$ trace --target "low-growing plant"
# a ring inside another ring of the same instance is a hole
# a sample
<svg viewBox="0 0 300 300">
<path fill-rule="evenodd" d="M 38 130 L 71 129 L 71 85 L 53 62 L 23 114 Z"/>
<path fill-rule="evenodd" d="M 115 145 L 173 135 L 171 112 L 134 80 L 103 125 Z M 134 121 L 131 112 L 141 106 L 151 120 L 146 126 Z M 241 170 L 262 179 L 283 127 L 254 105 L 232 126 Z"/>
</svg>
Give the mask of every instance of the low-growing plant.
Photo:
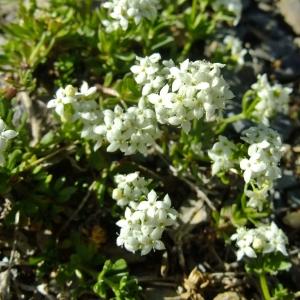
<svg viewBox="0 0 300 300">
<path fill-rule="evenodd" d="M 19 1 L 17 17 L 0 29 L 5 41 L 0 50 L 0 195 L 3 204 L 0 212 L 1 252 L 0 275 L 7 276 L 3 290 L 11 292 L 12 298 L 31 298 L 39 294 L 50 299 L 90 299 L 97 296 L 101 299 L 147 299 L 146 289 L 142 290 L 138 281 L 128 270 L 132 261 L 144 271 L 146 264 L 153 272 L 152 257 L 169 257 L 170 272 L 183 271 L 169 286 L 176 287 L 183 281 L 186 294 L 197 299 L 211 287 L 215 296 L 215 280 L 207 281 L 198 274 L 213 268 L 198 255 L 192 259 L 199 267 L 196 283 L 188 283 L 183 274 L 188 270 L 185 258 L 187 249 L 207 247 L 213 257 L 218 257 L 217 248 L 221 243 L 229 252 L 224 261 L 232 258 L 235 247 L 238 264 L 243 259 L 247 277 L 256 276 L 264 299 L 293 299 L 295 292 L 284 287 L 277 276 L 271 283 L 268 276 L 290 269 L 288 236 L 273 220 L 274 207 L 272 198 L 276 182 L 282 175 L 283 138 L 271 125 L 280 114 L 288 114 L 291 88 L 269 80 L 266 74 L 257 74 L 257 82 L 249 85 L 242 96 L 235 95 L 228 76 L 241 71 L 249 58 L 242 42 L 232 35 L 224 34 L 220 27 L 235 27 L 243 17 L 241 1 L 203 0 L 120 0 L 94 1 L 50 0 L 43 4 L 32 0 L 27 3 Z M 212 41 L 217 44 L 208 58 L 204 56 L 206 44 Z M 239 122 L 244 122 L 242 131 L 234 128 Z M 232 102 L 241 108 L 239 113 L 232 109 Z M 168 269 L 161 267 L 161 274 L 167 277 Z M 232 267 L 225 261 L 222 272 Z M 246 286 L 239 291 L 245 294 Z M 202 280 L 200 291 L 197 284 Z"/>
</svg>

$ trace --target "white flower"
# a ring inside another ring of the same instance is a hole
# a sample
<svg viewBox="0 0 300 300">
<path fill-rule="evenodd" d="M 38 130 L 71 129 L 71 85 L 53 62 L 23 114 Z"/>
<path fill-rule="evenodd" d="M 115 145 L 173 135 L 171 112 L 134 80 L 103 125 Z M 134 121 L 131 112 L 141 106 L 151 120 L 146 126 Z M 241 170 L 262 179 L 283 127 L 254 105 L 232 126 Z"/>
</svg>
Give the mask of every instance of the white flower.
<svg viewBox="0 0 300 300">
<path fill-rule="evenodd" d="M 73 115 L 72 104 L 76 102 L 77 101 L 76 92 L 77 94 L 77 89 L 70 85 L 69 85 L 64 89 L 65 88 L 60 88 L 57 90 L 55 98 L 49 101 L 47 105 L 48 108 L 54 108 L 56 113 L 60 117 L 63 122 L 68 121 Z"/>
<path fill-rule="evenodd" d="M 237 252 L 237 260 L 241 260 L 244 256 L 247 256 L 251 258 L 256 258 L 257 256 L 252 246 L 252 245 L 254 238 L 254 233 L 252 229 L 248 230 L 243 227 L 239 227 L 241 228 L 238 228 L 236 233 L 231 236 L 231 240 L 235 240 L 238 247 L 239 248 Z"/>
<path fill-rule="evenodd" d="M 91 87 L 89 87 L 87 82 L 85 81 L 84 80 L 80 88 L 80 91 L 75 94 L 78 96 L 83 97 L 89 99 L 94 96 L 97 90 L 97 88 L 95 86 Z"/>
<path fill-rule="evenodd" d="M 287 243 L 288 245 L 288 240 L 286 236 L 282 230 L 278 228 L 276 224 L 272 221 L 271 225 L 267 226 L 264 229 L 262 226 L 261 230 L 264 234 L 268 243 L 264 250 L 263 249 L 264 253 L 276 252 L 280 252 L 284 255 L 287 256 L 288 254 L 286 248 Z"/>
<path fill-rule="evenodd" d="M 247 202 L 247 206 L 259 210 L 257 211 L 261 211 L 263 210 L 263 206 L 266 201 L 266 200 L 268 197 L 269 187 L 267 186 L 264 187 L 260 189 L 248 190 L 245 191 L 245 195 L 249 198 Z"/>
<path fill-rule="evenodd" d="M 290 97 L 289 96 L 293 89 L 286 87 L 281 86 L 283 85 L 277 84 L 271 85 L 269 82 L 266 74 L 262 75 L 258 75 L 257 82 L 251 86 L 252 89 L 256 94 L 259 101 L 256 104 L 252 113 L 253 118 L 258 122 L 262 122 L 266 125 L 269 125 L 269 120 L 273 117 L 278 113 L 288 114 Z"/>
<path fill-rule="evenodd" d="M 153 190 L 147 194 L 147 199 L 139 203 L 137 202 L 130 202 L 129 207 L 126 208 L 125 212 L 124 219 L 118 221 L 117 224 L 121 229 L 117 241 L 117 246 L 124 246 L 124 248 L 131 252 L 141 251 L 141 255 L 147 255 L 152 249 L 157 250 L 161 250 L 165 249 L 164 243 L 161 241 L 162 235 L 166 227 L 173 226 L 176 222 L 177 213 L 171 206 L 171 200 L 167 194 L 162 201 L 159 201 L 156 192 Z"/>
<path fill-rule="evenodd" d="M 8 144 L 9 140 L 15 138 L 18 134 L 16 131 L 8 129 L 6 129 L 6 125 L 2 119 L 0 119 L 0 166 L 3 166 L 5 162 L 4 153 Z"/>
<path fill-rule="evenodd" d="M 270 253 L 276 253 L 280 252 L 287 257 L 288 254 L 286 248 L 287 243 L 288 245 L 288 240 L 286 236 L 282 230 L 278 228 L 274 222 L 269 225 L 262 225 L 256 228 L 251 229 L 247 229 L 243 227 L 238 228 L 236 233 L 231 236 L 231 240 L 235 241 L 238 248 L 237 255 L 237 259 L 239 260 L 246 256 L 250 258 L 255 258 L 259 255 L 263 256 Z"/>
<path fill-rule="evenodd" d="M 224 41 L 223 41 L 226 48 L 226 49 L 230 50 L 231 58 L 236 62 L 238 66 L 243 66 L 244 64 L 244 57 L 247 53 L 247 50 L 242 47 L 242 45 L 241 41 L 237 38 L 233 36 L 227 35 L 224 39 Z"/>
<path fill-rule="evenodd" d="M 158 10 L 160 6 L 160 0 L 108 0 L 101 5 L 108 10 L 111 20 L 105 20 L 102 22 L 105 27 L 107 32 L 111 32 L 120 29 L 124 30 L 124 31 L 128 29 L 129 24 L 133 24 L 137 25 L 144 19 L 151 21 L 155 20 L 157 16 Z"/>
<path fill-rule="evenodd" d="M 139 201 L 142 195 L 148 194 L 149 190 L 148 189 L 149 183 L 150 185 L 150 180 L 146 180 L 145 178 L 140 176 L 139 172 L 136 172 L 125 175 L 118 174 L 114 178 L 115 182 L 117 186 L 112 193 L 112 198 L 116 200 L 118 205 L 122 207 L 128 205 L 132 201 Z"/>
<path fill-rule="evenodd" d="M 208 155 L 213 162 L 212 169 L 212 175 L 216 175 L 218 172 L 222 171 L 226 171 L 233 167 L 235 163 L 234 155 L 236 148 L 235 144 L 227 139 L 227 138 L 223 136 L 219 136 L 219 141 L 214 144 L 211 150 L 208 151 Z"/>
<path fill-rule="evenodd" d="M 213 9 L 217 11 L 221 9 L 224 9 L 229 12 L 233 14 L 235 18 L 233 24 L 233 25 L 237 25 L 241 19 L 242 9 L 243 8 L 241 0 L 215 0 L 213 3 Z"/>
</svg>

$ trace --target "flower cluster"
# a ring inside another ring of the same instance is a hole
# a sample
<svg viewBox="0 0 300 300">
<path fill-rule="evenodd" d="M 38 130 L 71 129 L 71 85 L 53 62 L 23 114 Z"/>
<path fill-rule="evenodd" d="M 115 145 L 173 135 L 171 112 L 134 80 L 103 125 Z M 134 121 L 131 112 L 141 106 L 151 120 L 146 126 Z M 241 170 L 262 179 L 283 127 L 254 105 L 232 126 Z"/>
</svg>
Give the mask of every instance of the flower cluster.
<svg viewBox="0 0 300 300">
<path fill-rule="evenodd" d="M 186 59 L 178 68 L 173 61 L 162 61 L 159 65 L 160 56 L 156 54 L 143 59 L 139 59 L 139 64 L 131 68 L 136 81 L 141 87 L 146 100 L 153 105 L 158 122 L 162 124 L 168 124 L 182 128 L 185 132 L 189 132 L 191 127 L 191 121 L 195 119 L 198 120 L 203 117 L 208 121 L 216 119 L 222 112 L 225 106 L 227 100 L 234 97 L 221 73 L 222 64 L 214 64 L 204 61 L 196 61 L 192 62 Z"/>
<path fill-rule="evenodd" d="M 171 206 L 171 201 L 168 195 L 165 196 L 162 201 L 159 201 L 155 191 L 151 190 L 148 194 L 146 200 L 139 202 L 132 201 L 126 209 L 125 212 L 124 219 L 118 221 L 117 224 L 121 229 L 117 241 L 117 246 L 124 246 L 129 251 L 134 253 L 137 251 L 141 251 L 141 255 L 147 255 L 152 249 L 161 250 L 165 249 L 164 243 L 161 240 L 162 235 L 166 227 L 174 225 L 176 221 L 177 213 Z"/>
<path fill-rule="evenodd" d="M 125 175 L 118 174 L 114 178 L 115 182 L 117 186 L 112 193 L 112 198 L 116 200 L 118 205 L 122 207 L 126 206 L 132 201 L 136 201 L 140 199 L 144 195 L 148 194 L 149 191 L 148 187 L 151 181 L 144 178 L 140 176 L 139 172 L 135 172 Z"/>
<path fill-rule="evenodd" d="M 118 105 L 112 110 L 108 110 L 101 111 L 99 105 L 95 100 L 96 87 L 89 88 L 85 81 L 78 92 L 75 87 L 68 85 L 65 89 L 61 88 L 56 92 L 56 98 L 48 101 L 48 108 L 54 108 L 56 112 L 60 117 L 62 122 L 71 122 L 80 121 L 83 125 L 81 133 L 81 137 L 95 142 L 94 149 L 95 151 L 105 143 L 109 143 L 106 151 L 111 152 L 119 150 L 123 152 L 127 155 L 133 154 L 139 152 L 146 155 L 147 147 L 153 145 L 155 141 L 160 135 L 154 111 L 146 107 L 143 98 L 139 101 L 138 106 L 133 106 L 125 110 Z"/>
<path fill-rule="evenodd" d="M 237 259 L 240 260 L 245 256 L 251 258 L 255 258 L 259 255 L 266 255 L 266 254 L 279 252 L 286 256 L 288 255 L 286 248 L 287 243 L 288 245 L 288 240 L 286 236 L 282 230 L 278 228 L 276 224 L 273 222 L 269 225 L 263 225 L 257 228 L 251 229 L 247 229 L 243 227 L 238 228 L 236 233 L 231 236 L 231 240 L 235 241 L 238 248 L 237 255 Z"/>
<path fill-rule="evenodd" d="M 160 6 L 160 0 L 108 0 L 101 5 L 108 10 L 111 20 L 105 20 L 101 23 L 106 27 L 107 32 L 111 32 L 120 29 L 126 31 L 131 23 L 138 24 L 144 19 L 148 19 L 149 21 L 153 21 L 157 17 L 158 9 Z"/>
<path fill-rule="evenodd" d="M 4 153 L 8 144 L 9 140 L 17 136 L 18 133 L 16 131 L 8 129 L 6 129 L 6 125 L 2 119 L 0 119 L 0 166 L 3 166 L 5 162 Z"/>
<path fill-rule="evenodd" d="M 139 152 L 147 156 L 147 148 L 155 143 L 155 140 L 160 136 L 160 132 L 158 128 L 154 111 L 145 107 L 143 99 L 141 99 L 138 106 L 129 107 L 125 112 L 118 104 L 113 110 L 103 110 L 104 119 L 104 123 L 99 125 L 94 128 L 94 133 L 100 136 L 100 140 L 104 139 L 108 141 L 109 145 L 107 148 L 107 152 L 113 152 L 119 150 L 126 155 L 130 155 Z"/>
<path fill-rule="evenodd" d="M 249 199 L 247 206 L 252 207 L 261 211 L 263 208 L 263 204 L 267 198 L 268 192 L 272 189 L 274 180 L 275 180 L 281 176 L 281 171 L 278 165 L 280 161 L 281 157 L 282 144 L 281 139 L 277 132 L 263 125 L 252 127 L 243 132 L 244 136 L 242 139 L 249 144 L 248 151 L 249 158 L 243 158 L 240 162 L 240 167 L 244 172 L 244 179 L 247 184 L 247 190 L 244 192 Z"/>
<path fill-rule="evenodd" d="M 281 171 L 278 165 L 280 161 L 282 153 L 282 144 L 281 139 L 277 132 L 270 128 L 260 124 L 259 126 L 251 127 L 243 132 L 242 140 L 249 144 L 247 151 L 248 157 L 242 156 L 238 146 L 223 136 L 219 136 L 219 140 L 213 145 L 212 149 L 208 151 L 208 155 L 212 162 L 212 175 L 235 168 L 239 165 L 243 175 L 246 184 L 245 195 L 248 199 L 246 206 L 262 211 L 267 198 L 270 191 L 273 187 L 273 182 L 281 176 Z"/>
<path fill-rule="evenodd" d="M 263 125 L 260 125 L 255 127 L 251 127 L 243 132 L 243 140 L 250 145 L 248 151 L 249 158 L 243 158 L 240 162 L 240 166 L 243 171 L 244 169 L 244 179 L 247 184 L 253 179 L 257 185 L 260 186 L 267 182 L 272 187 L 272 182 L 281 176 L 281 172 L 278 166 L 281 158 L 282 144 L 281 138 L 277 132 L 272 129 L 267 127 Z"/>
<path fill-rule="evenodd" d="M 236 149 L 236 145 L 227 138 L 223 136 L 219 136 L 219 141 L 214 144 L 211 150 L 208 151 L 208 155 L 213 162 L 212 169 L 212 175 L 216 175 L 218 172 L 222 171 L 226 171 L 234 167 L 236 160 L 234 156 Z"/>
<path fill-rule="evenodd" d="M 252 113 L 253 118 L 258 122 L 262 122 L 266 125 L 269 125 L 269 119 L 273 117 L 278 113 L 288 114 L 289 104 L 289 96 L 293 89 L 286 87 L 281 86 L 283 85 L 277 84 L 271 85 L 269 82 L 266 74 L 262 75 L 258 75 L 257 82 L 251 86 L 252 90 L 255 92 L 257 104 L 256 104 Z"/>
<path fill-rule="evenodd" d="M 143 86 L 142 91 L 142 95 L 144 96 L 148 95 L 152 92 L 159 89 L 163 86 L 164 81 L 164 77 L 162 75 L 160 63 L 161 57 L 159 53 L 155 53 L 151 55 L 144 57 L 136 57 L 137 64 L 132 66 L 130 69 L 134 76 L 135 81 L 140 85 Z"/>
<path fill-rule="evenodd" d="M 244 60 L 245 55 L 247 54 L 247 50 L 243 48 L 241 41 L 237 38 L 233 36 L 227 35 L 224 39 L 223 41 L 225 49 L 224 50 L 230 51 L 230 56 L 233 61 L 240 67 L 244 65 L 245 61 Z"/>
<path fill-rule="evenodd" d="M 216 11 L 223 9 L 229 12 L 229 13 L 233 14 L 234 18 L 234 20 L 233 25 L 237 25 L 239 22 L 241 18 L 242 10 L 243 8 L 241 0 L 216 0 L 214 1 L 213 2 L 213 9 Z"/>
</svg>

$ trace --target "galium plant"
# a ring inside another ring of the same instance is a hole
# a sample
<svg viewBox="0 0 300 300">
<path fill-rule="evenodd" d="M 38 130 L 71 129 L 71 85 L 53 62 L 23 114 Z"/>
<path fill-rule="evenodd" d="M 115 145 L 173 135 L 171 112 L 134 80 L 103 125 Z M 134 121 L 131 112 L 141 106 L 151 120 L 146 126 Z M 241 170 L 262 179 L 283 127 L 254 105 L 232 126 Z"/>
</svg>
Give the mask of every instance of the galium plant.
<svg viewBox="0 0 300 300">
<path fill-rule="evenodd" d="M 222 37 L 224 46 L 220 47 L 216 56 L 204 58 L 200 50 L 207 39 L 213 40 L 220 27 L 237 25 L 242 17 L 242 1 L 202 0 L 163 1 L 155 0 L 130 1 L 126 0 L 106 0 L 100 5 L 91 1 L 53 0 L 44 8 L 33 0 L 28 5 L 20 3 L 19 21 L 3 26 L 7 38 L 0 56 L 0 78 L 6 76 L 0 88 L 0 198 L 5 200 L 0 216 L 0 231 L 8 235 L 6 245 L 0 252 L 6 258 L 0 266 L 15 273 L 11 278 L 16 286 L 25 278 L 29 278 L 39 287 L 33 290 L 48 298 L 77 299 L 90 296 L 91 290 L 102 299 L 138 299 L 140 290 L 137 279 L 128 274 L 126 261 L 119 256 L 131 258 L 133 254 L 154 256 L 172 254 L 175 269 L 179 266 L 185 271 L 186 240 L 202 238 L 204 245 L 208 239 L 211 248 L 220 231 L 228 241 L 228 234 L 234 226 L 239 228 L 230 238 L 237 244 L 237 261 L 244 261 L 249 272 L 258 274 L 265 299 L 283 294 L 283 288 L 269 293 L 266 274 L 274 274 L 289 267 L 287 260 L 289 251 L 286 234 L 273 222 L 268 222 L 273 207 L 271 197 L 277 179 L 281 177 L 282 139 L 271 127 L 273 118 L 280 113 L 287 113 L 291 89 L 278 84 L 271 84 L 265 75 L 258 75 L 257 83 L 250 85 L 241 102 L 241 114 L 225 113 L 229 103 L 241 100 L 234 96 L 224 71 L 231 64 L 243 69 L 246 51 L 235 35 Z M 37 244 L 20 248 L 18 241 L 20 229 L 23 235 L 38 233 Z M 216 221 L 213 229 L 211 219 L 206 219 L 202 236 L 195 219 L 212 211 Z M 253 122 L 240 134 L 227 125 L 242 119 Z M 221 219 L 228 203 L 231 207 L 222 228 L 216 220 Z M 196 199 L 196 207 L 185 207 L 190 198 Z M 113 251 L 107 250 L 108 241 L 114 240 Z M 189 211 L 191 217 L 184 221 L 184 211 Z M 22 267 L 23 260 L 26 265 L 26 273 Z M 71 226 L 78 228 L 75 233 Z"/>
</svg>

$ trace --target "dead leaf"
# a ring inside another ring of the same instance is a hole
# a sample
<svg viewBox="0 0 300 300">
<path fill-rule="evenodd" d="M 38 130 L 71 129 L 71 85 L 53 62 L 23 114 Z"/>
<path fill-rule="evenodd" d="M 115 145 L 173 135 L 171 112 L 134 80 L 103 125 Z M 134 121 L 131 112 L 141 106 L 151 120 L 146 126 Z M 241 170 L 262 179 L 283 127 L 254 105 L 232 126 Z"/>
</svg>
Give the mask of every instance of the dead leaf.
<svg viewBox="0 0 300 300">
<path fill-rule="evenodd" d="M 188 205 L 184 206 L 182 206 L 180 210 L 179 219 L 185 224 L 196 225 L 207 220 L 208 215 L 206 209 L 202 200 L 189 200 Z"/>
<path fill-rule="evenodd" d="M 5 300 L 9 299 L 10 289 L 10 282 L 9 284 L 10 278 L 10 272 L 11 271 L 7 270 L 0 273 L 0 298 L 1 300 Z"/>
</svg>

